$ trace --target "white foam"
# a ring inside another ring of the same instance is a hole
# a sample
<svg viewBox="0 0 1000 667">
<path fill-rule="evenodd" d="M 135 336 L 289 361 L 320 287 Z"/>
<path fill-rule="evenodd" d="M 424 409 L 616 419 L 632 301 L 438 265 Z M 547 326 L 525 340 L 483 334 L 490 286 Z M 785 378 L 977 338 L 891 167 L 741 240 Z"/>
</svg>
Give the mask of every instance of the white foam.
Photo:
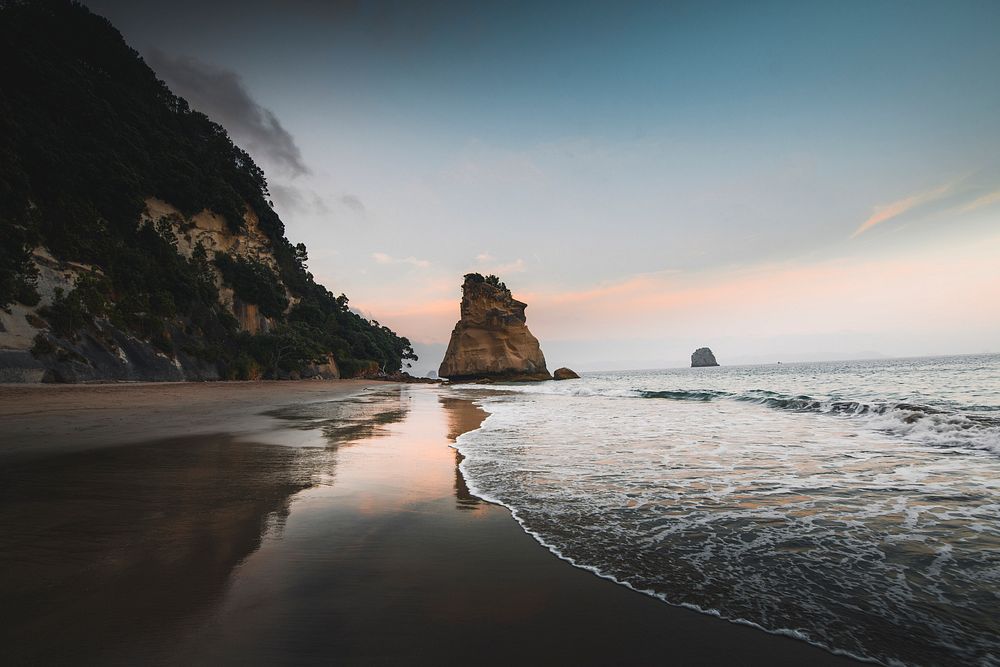
<svg viewBox="0 0 1000 667">
<path fill-rule="evenodd" d="M 516 507 L 492 495 L 477 485 L 466 466 L 474 455 L 468 448 L 463 449 L 463 441 L 469 433 L 465 433 L 458 437 L 453 447 L 462 454 L 463 460 L 459 463 L 459 467 L 470 493 L 486 502 L 501 506 L 507 509 L 523 531 L 558 558 L 577 568 L 587 571 L 597 576 L 634 591 L 657 599 L 668 604 L 718 618 L 735 624 L 749 626 L 767 633 L 797 639 L 826 650 L 833 654 L 847 657 L 862 662 L 877 664 L 886 664 L 892 667 L 902 667 L 905 663 L 894 661 L 882 662 L 875 658 L 832 647 L 815 639 L 800 629 L 786 628 L 769 628 L 744 618 L 726 616 L 720 610 L 685 602 L 674 602 L 665 595 L 652 589 L 637 588 L 629 582 L 619 578 L 594 566 L 583 563 L 561 552 L 555 544 L 551 543 L 540 533 L 531 529 L 520 515 Z M 490 417 L 484 420 L 483 427 Z M 480 406 L 485 408 L 481 402 L 477 402 Z M 487 410 L 489 416 L 493 414 Z"/>
<path fill-rule="evenodd" d="M 1000 540 L 1000 457 L 962 444 L 932 444 L 912 435 L 913 428 L 930 428 L 926 412 L 907 422 L 906 414 L 852 414 L 772 410 L 739 400 L 657 401 L 610 394 L 623 388 L 606 382 L 587 388 L 588 377 L 575 388 L 524 386 L 498 394 L 492 386 L 476 400 L 490 413 L 479 430 L 462 435 L 455 446 L 465 457 L 460 467 L 473 494 L 510 509 L 522 528 L 558 557 L 605 578 L 673 604 L 813 643 L 852 657 L 891 664 L 913 659 L 912 647 L 885 643 L 885 636 L 915 636 L 926 651 L 981 661 L 998 652 L 997 621 L 987 618 L 988 631 L 951 620 L 969 613 L 953 611 L 975 599 L 1000 599 L 1000 558 L 988 547 Z M 909 433 L 890 432 L 882 419 L 911 428 Z M 895 627 L 889 635 L 875 627 Z"/>
</svg>

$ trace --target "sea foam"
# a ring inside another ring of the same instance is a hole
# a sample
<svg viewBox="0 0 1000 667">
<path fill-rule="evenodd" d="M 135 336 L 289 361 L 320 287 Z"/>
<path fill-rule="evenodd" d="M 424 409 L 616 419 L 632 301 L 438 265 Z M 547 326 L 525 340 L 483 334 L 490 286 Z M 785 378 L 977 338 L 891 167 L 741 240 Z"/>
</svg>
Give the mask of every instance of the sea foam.
<svg viewBox="0 0 1000 667">
<path fill-rule="evenodd" d="M 614 581 L 672 603 L 819 644 L 834 651 L 887 664 L 998 664 L 1000 625 L 992 611 L 1000 602 L 1000 483 L 996 417 L 1000 396 L 990 384 L 992 376 L 964 372 L 962 359 L 883 368 L 871 365 L 769 369 L 714 369 L 711 376 L 679 371 L 603 375 L 556 383 L 454 389 L 480 402 L 491 415 L 480 429 L 459 437 L 463 472 L 474 494 L 509 507 L 524 528 L 560 557 Z"/>
</svg>

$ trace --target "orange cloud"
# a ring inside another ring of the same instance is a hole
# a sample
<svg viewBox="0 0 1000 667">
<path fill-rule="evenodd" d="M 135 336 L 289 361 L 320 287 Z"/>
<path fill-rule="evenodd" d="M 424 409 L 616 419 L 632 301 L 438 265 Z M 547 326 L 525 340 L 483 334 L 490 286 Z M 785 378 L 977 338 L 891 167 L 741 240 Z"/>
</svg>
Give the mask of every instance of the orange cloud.
<svg viewBox="0 0 1000 667">
<path fill-rule="evenodd" d="M 370 312 L 378 321 L 414 342 L 425 343 L 435 343 L 446 342 L 455 323 L 459 318 L 459 304 L 456 298 L 408 302 L 386 302 L 368 301 L 363 307 L 366 312 Z"/>
<path fill-rule="evenodd" d="M 955 211 L 958 213 L 965 213 L 997 203 L 1000 203 L 1000 189 L 982 196 L 960 207 Z"/>
<path fill-rule="evenodd" d="M 1000 275 L 994 259 L 1000 251 L 1000 236 L 972 244 L 870 260 L 837 259 L 810 264 L 785 263 L 694 274 L 649 274 L 628 278 L 614 285 L 570 292 L 536 292 L 530 295 L 529 323 L 538 337 L 575 340 L 672 337 L 703 334 L 706 330 L 732 334 L 778 335 L 827 333 L 842 330 L 887 330 L 899 328 L 916 331 L 963 325 L 1000 328 L 1000 316 L 974 305 L 1000 298 Z M 928 323 L 928 312 L 962 312 L 964 325 L 946 319 Z"/>
<path fill-rule="evenodd" d="M 638 274 L 619 281 L 578 290 L 537 289 L 520 291 L 513 284 L 514 296 L 528 303 L 528 325 L 541 340 L 617 340 L 704 335 L 705 331 L 744 335 L 803 335 L 851 330 L 860 331 L 900 330 L 918 332 L 932 329 L 974 327 L 1000 330 L 1000 314 L 980 305 L 1000 301 L 1000 277 L 995 258 L 1000 255 L 1000 236 L 970 242 L 959 241 L 918 251 L 905 251 L 877 259 L 836 259 L 813 263 L 779 263 L 695 273 L 669 272 Z M 459 314 L 457 289 L 450 283 L 447 290 L 406 303 L 396 294 L 392 300 L 366 303 L 379 320 L 418 343 L 446 343 Z M 934 312 L 950 312 L 962 320 L 928 317 Z"/>
<path fill-rule="evenodd" d="M 855 238 L 877 225 L 899 216 L 913 209 L 941 198 L 951 193 L 954 187 L 954 183 L 948 183 L 935 189 L 915 194 L 903 199 L 875 208 L 873 214 L 857 228 L 850 238 Z"/>
</svg>

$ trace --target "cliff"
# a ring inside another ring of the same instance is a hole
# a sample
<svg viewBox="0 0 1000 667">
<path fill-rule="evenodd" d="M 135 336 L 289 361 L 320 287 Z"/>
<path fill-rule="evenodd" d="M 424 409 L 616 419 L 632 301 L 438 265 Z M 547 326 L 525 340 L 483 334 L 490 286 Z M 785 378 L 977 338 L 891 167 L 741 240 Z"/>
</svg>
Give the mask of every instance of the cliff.
<svg viewBox="0 0 1000 667">
<path fill-rule="evenodd" d="M 704 347 L 696 350 L 691 356 L 691 367 L 714 367 L 719 365 L 710 348 Z"/>
<path fill-rule="evenodd" d="M 466 274 L 462 288 L 461 317 L 454 329 L 438 374 L 453 381 L 465 381 L 485 379 L 514 380 L 551 380 L 539 342 L 526 327 L 525 304 L 513 298 L 509 289 L 494 276 L 483 277 L 479 274 Z"/>
<path fill-rule="evenodd" d="M 106 19 L 71 1 L 0 3 L 0 200 L 0 381 L 205 380 L 352 376 L 368 372 L 395 373 L 415 356 L 408 340 L 348 308 L 348 299 L 315 282 L 307 267 L 307 248 L 286 239 L 284 224 L 272 207 L 264 173 L 221 127 L 173 94 Z"/>
<path fill-rule="evenodd" d="M 189 318 L 165 317 L 154 319 L 159 328 L 154 335 L 144 336 L 119 317 L 124 308 L 118 301 L 124 296 L 107 287 L 108 275 L 99 266 L 58 260 L 44 247 L 36 247 L 30 255 L 38 298 L 34 304 L 14 303 L 0 311 L 0 382 L 190 381 L 224 379 L 226 368 L 219 365 L 220 358 L 205 358 L 206 334 L 192 326 Z M 189 218 L 161 200 L 150 198 L 137 226 L 158 226 L 157 235 L 170 236 L 179 261 L 190 260 L 198 254 L 210 252 L 257 263 L 278 272 L 270 241 L 261 233 L 251 212 L 245 215 L 245 232 L 233 233 L 221 217 L 207 210 Z M 203 263 L 204 278 L 215 289 L 217 315 L 225 317 L 236 335 L 262 336 L 281 328 L 281 318 L 263 316 L 258 305 L 240 299 L 214 262 Z M 341 374 L 332 355 L 319 354 L 293 368 L 267 368 L 257 365 L 246 369 L 244 379 L 258 379 L 267 374 L 275 378 L 310 377 L 337 379 Z M 280 286 L 291 302 L 299 300 Z"/>
</svg>

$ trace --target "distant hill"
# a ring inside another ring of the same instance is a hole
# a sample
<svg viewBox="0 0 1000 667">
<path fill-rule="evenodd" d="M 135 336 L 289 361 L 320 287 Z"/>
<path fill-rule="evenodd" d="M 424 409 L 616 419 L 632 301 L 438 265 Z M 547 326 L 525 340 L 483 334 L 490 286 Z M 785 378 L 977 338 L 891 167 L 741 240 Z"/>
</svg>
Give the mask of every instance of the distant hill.
<svg viewBox="0 0 1000 667">
<path fill-rule="evenodd" d="M 284 236 L 284 225 L 271 206 L 265 176 L 249 155 L 231 141 L 226 131 L 171 92 L 109 22 L 80 5 L 56 0 L 17 2 L 0 0 L 0 306 L 0 381 L 164 380 L 355 375 L 396 371 L 415 356 L 408 340 L 350 310 L 347 299 L 316 283 L 307 269 L 307 248 L 293 244 Z"/>
</svg>

